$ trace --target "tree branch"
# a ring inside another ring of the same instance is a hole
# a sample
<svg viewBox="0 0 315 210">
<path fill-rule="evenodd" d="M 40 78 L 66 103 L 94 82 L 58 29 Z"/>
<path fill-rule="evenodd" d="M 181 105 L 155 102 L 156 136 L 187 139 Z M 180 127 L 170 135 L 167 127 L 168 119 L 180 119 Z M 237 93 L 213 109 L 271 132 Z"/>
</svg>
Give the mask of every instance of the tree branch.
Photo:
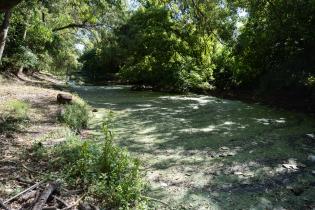
<svg viewBox="0 0 315 210">
<path fill-rule="evenodd" d="M 63 30 L 68 29 L 80 28 L 85 29 L 90 29 L 102 26 L 107 26 L 105 25 L 107 24 L 89 24 L 84 22 L 82 23 L 73 23 L 60 27 L 56 28 L 51 31 L 56 32 Z M 109 26 L 107 25 L 109 27 L 111 26 Z"/>
<path fill-rule="evenodd" d="M 84 23 L 80 24 L 72 23 L 73 24 L 68 24 L 68 25 L 53 29 L 52 31 L 55 32 L 67 29 L 76 28 L 88 28 L 92 26 L 90 25 L 88 25 Z"/>
<path fill-rule="evenodd" d="M 21 2 L 23 0 L 9 0 L 11 1 L 5 0 L 0 0 L 0 11 L 3 12 L 4 12 L 12 8 Z"/>
</svg>

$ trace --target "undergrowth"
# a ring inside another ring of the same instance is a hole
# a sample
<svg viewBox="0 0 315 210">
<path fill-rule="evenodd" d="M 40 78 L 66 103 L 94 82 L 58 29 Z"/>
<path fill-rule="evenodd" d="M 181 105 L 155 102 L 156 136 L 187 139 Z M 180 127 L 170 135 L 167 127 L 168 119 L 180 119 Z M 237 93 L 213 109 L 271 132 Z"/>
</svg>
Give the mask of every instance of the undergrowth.
<svg viewBox="0 0 315 210">
<path fill-rule="evenodd" d="M 89 140 L 82 140 L 74 134 L 68 135 L 65 142 L 50 148 L 43 147 L 42 144 L 35 144 L 32 149 L 33 158 L 39 158 L 49 161 L 49 169 L 52 173 L 58 171 L 61 179 L 65 180 L 66 184 L 74 188 L 83 189 L 88 196 L 94 200 L 104 208 L 117 209 L 128 209 L 133 208 L 140 209 L 145 208 L 146 204 L 141 195 L 144 187 L 139 170 L 139 161 L 130 157 L 127 151 L 117 146 L 113 142 L 113 136 L 109 128 L 109 121 L 108 119 L 103 122 L 102 129 L 103 134 L 101 139 Z"/>
<path fill-rule="evenodd" d="M 8 133 L 17 131 L 22 128 L 21 127 L 27 123 L 29 119 L 28 115 L 29 109 L 30 108 L 28 103 L 20 100 L 10 100 L 0 105 L 0 134 L 3 133 Z"/>
<path fill-rule="evenodd" d="M 65 123 L 68 126 L 73 130 L 77 132 L 81 130 L 82 129 L 87 127 L 87 123 L 89 118 L 89 114 L 88 107 L 85 103 L 81 103 L 73 102 L 75 103 L 65 105 L 64 108 L 64 109 L 60 114 L 58 118 L 61 123 Z"/>
</svg>

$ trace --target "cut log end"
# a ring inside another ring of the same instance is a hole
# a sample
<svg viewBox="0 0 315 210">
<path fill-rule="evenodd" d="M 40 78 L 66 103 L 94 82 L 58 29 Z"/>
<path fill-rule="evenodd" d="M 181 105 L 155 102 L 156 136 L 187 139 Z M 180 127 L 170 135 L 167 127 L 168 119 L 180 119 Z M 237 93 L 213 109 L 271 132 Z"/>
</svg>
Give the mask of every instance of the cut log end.
<svg viewBox="0 0 315 210">
<path fill-rule="evenodd" d="M 57 96 L 57 100 L 58 104 L 68 104 L 72 102 L 72 95 L 66 94 L 58 94 Z"/>
</svg>

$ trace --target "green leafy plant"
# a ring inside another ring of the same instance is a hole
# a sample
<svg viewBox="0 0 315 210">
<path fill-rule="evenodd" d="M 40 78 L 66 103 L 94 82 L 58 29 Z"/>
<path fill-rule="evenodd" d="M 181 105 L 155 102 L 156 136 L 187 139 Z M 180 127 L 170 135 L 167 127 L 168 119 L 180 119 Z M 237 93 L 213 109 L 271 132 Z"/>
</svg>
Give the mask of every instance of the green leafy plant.
<svg viewBox="0 0 315 210">
<path fill-rule="evenodd" d="M 145 201 L 143 200 L 142 193 L 144 187 L 139 168 L 140 164 L 139 161 L 129 156 L 127 151 L 115 145 L 113 141 L 113 136 L 110 130 L 110 124 L 111 118 L 110 115 L 105 120 L 102 126 L 102 134 L 101 141 L 83 140 L 73 133 L 68 134 L 65 142 L 52 148 L 45 148 L 37 143 L 33 146 L 34 151 L 31 152 L 33 158 L 38 158 L 50 160 L 49 169 L 52 171 L 60 171 L 60 175 L 70 186 L 77 187 L 84 190 L 89 196 L 96 200 L 105 208 L 118 209 L 127 209 L 140 206 L 145 206 Z"/>
<path fill-rule="evenodd" d="M 82 128 L 86 128 L 88 121 L 89 117 L 89 113 L 87 105 L 78 103 L 74 102 L 76 103 L 65 105 L 64 110 L 60 113 L 59 117 L 59 121 L 66 124 L 67 125 L 73 130 L 77 132 L 81 130 Z"/>
</svg>

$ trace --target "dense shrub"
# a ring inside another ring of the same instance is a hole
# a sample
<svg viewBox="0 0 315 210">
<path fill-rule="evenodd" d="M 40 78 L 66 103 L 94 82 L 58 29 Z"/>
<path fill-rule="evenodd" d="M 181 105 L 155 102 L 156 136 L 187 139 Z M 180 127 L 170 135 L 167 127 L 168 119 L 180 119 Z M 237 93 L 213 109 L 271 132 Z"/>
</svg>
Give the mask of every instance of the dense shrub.
<svg viewBox="0 0 315 210">
<path fill-rule="evenodd" d="M 50 170 L 62 172 L 61 175 L 68 185 L 82 189 L 91 197 L 96 200 L 105 208 L 116 209 L 128 209 L 133 207 L 139 209 L 137 207 L 144 204 L 142 197 L 143 184 L 139 170 L 139 161 L 130 157 L 127 151 L 113 144 L 113 137 L 109 129 L 107 120 L 103 125 L 103 137 L 97 141 L 87 140 L 83 141 L 78 137 L 73 134 L 68 135 L 65 142 L 52 148 L 48 149 L 42 147 L 37 144 L 33 147 L 33 154 L 41 154 L 40 158 L 46 158 L 50 160 Z M 33 157 L 39 156 L 35 155 Z"/>
<path fill-rule="evenodd" d="M 0 133 L 3 133 L 15 131 L 19 129 L 21 125 L 22 125 L 27 122 L 29 118 L 28 119 L 29 106 L 26 102 L 18 100 L 10 100 L 0 106 L 1 113 L 0 114 Z"/>
<path fill-rule="evenodd" d="M 89 117 L 89 113 L 87 105 L 82 103 L 77 103 L 75 102 L 72 104 L 65 105 L 65 106 L 63 110 L 60 114 L 59 117 L 59 121 L 66 124 L 67 125 L 73 130 L 78 132 L 80 129 L 85 128 L 86 128 L 88 121 Z"/>
</svg>

